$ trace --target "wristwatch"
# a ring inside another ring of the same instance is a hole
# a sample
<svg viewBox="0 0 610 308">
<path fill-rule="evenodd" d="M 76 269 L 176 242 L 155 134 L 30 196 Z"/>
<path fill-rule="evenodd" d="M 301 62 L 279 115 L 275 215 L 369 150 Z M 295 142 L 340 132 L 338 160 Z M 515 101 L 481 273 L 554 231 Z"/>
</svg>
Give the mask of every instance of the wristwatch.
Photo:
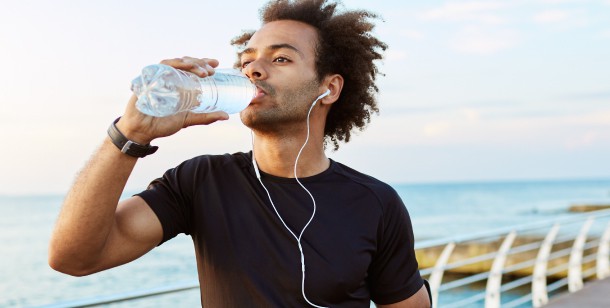
<svg viewBox="0 0 610 308">
<path fill-rule="evenodd" d="M 121 133 L 116 126 L 116 124 L 120 119 L 120 117 L 113 121 L 110 125 L 107 132 L 112 142 L 121 152 L 134 157 L 142 158 L 146 156 L 154 153 L 158 150 L 158 146 L 151 146 L 150 144 L 142 145 L 130 140 Z"/>
</svg>

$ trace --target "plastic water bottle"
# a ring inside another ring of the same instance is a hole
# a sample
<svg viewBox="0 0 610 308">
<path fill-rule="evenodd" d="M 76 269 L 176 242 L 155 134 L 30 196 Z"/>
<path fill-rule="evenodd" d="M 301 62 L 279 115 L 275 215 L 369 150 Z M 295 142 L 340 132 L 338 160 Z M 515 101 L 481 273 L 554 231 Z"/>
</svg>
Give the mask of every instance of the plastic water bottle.
<svg viewBox="0 0 610 308">
<path fill-rule="evenodd" d="M 131 89 L 138 98 L 136 108 L 141 112 L 148 115 L 159 117 L 169 116 L 184 111 L 188 111 L 196 113 L 206 113 L 218 111 L 224 111 L 229 114 L 237 113 L 246 108 L 256 93 L 256 88 L 245 75 L 235 69 L 216 69 L 212 76 L 202 78 L 192 73 L 179 70 L 163 64 L 156 64 L 144 67 L 141 74 L 133 80 Z"/>
</svg>

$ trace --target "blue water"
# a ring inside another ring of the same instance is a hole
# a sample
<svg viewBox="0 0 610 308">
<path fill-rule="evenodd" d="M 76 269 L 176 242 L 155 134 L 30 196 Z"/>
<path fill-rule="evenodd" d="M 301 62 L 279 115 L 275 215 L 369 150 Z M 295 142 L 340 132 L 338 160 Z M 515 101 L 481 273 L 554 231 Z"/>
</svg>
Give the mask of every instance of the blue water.
<svg viewBox="0 0 610 308">
<path fill-rule="evenodd" d="M 51 270 L 47 264 L 47 246 L 51 231 L 62 201 L 63 196 L 22 196 L 14 197 L 0 196 L 0 241 L 2 249 L 0 260 L 0 307 L 31 307 L 59 302 L 157 287 L 178 282 L 195 281 L 197 277 L 192 243 L 187 236 L 179 236 L 132 263 L 94 275 L 78 278 L 67 276 Z M 403 199 L 412 217 L 417 240 L 467 233 L 568 215 L 566 210 L 570 205 L 580 203 L 610 203 L 610 179 L 604 180 L 587 180 L 520 182 L 424 184 L 393 185 Z M 139 307 L 166 306 L 191 307 L 199 305 L 199 292 L 196 290 L 110 305 L 108 307 Z"/>
</svg>

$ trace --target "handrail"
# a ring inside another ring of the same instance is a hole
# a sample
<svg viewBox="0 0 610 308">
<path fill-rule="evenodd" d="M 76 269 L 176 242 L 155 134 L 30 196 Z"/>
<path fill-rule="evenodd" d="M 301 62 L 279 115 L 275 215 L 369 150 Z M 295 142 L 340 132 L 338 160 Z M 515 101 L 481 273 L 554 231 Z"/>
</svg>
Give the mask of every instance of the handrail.
<svg viewBox="0 0 610 308">
<path fill-rule="evenodd" d="M 433 298 L 437 307 L 458 307 L 484 301 L 484 307 L 513 307 L 530 302 L 535 308 L 547 304 L 549 293 L 567 287 L 568 292 L 575 292 L 581 289 L 585 281 L 593 276 L 607 277 L 610 272 L 608 259 L 610 254 L 610 210 L 602 210 L 550 220 L 546 220 L 512 227 L 507 227 L 470 234 L 418 242 L 415 246 L 416 250 L 429 250 L 424 257 L 444 246 L 451 245 L 451 249 L 442 256 L 443 262 L 434 266 L 433 272 L 430 267 L 422 267 L 420 273 L 425 277 L 432 272 L 441 278 L 430 279 Z M 467 286 L 484 279 L 488 281 L 485 290 L 458 301 L 449 303 L 442 301 L 442 293 L 449 292 L 455 288 Z M 488 271 L 470 274 L 466 277 L 443 282 L 443 271 L 453 271 L 457 272 L 466 265 L 475 265 L 481 270 L 491 258 L 493 262 Z M 501 294 L 531 283 L 531 293 L 513 299 L 502 301 Z M 593 229 L 594 223 L 604 222 L 603 236 Z M 547 278 L 556 279 L 557 275 L 567 275 L 547 285 Z M 504 276 L 512 280 L 502 284 Z M 521 236 L 521 242 L 512 247 L 513 242 L 517 242 Z M 496 251 L 488 252 L 495 247 Z M 504 241 L 497 247 L 500 240 Z M 469 250 L 473 246 L 479 246 Z"/>
<path fill-rule="evenodd" d="M 420 241 L 416 241 L 415 246 L 415 250 L 435 247 L 450 243 L 448 242 L 462 243 L 484 238 L 491 238 L 495 236 L 501 236 L 509 233 L 514 230 L 518 232 L 528 231 L 539 228 L 548 226 L 557 223 L 566 224 L 581 221 L 589 217 L 594 213 L 596 217 L 603 217 L 610 216 L 610 209 L 606 209 L 593 212 L 576 214 L 569 216 L 538 221 L 517 226 L 511 226 L 498 228 L 466 234 L 467 235 L 454 235 L 436 239 L 432 239 Z"/>
<path fill-rule="evenodd" d="M 185 291 L 199 288 L 199 283 L 196 279 L 195 281 L 188 281 L 176 283 L 169 285 L 148 289 L 132 291 L 122 293 L 88 298 L 70 301 L 60 302 L 48 305 L 36 307 L 39 308 L 62 308 L 85 307 L 97 306 L 102 305 L 143 298 L 156 296 L 165 294 Z"/>
<path fill-rule="evenodd" d="M 435 307 L 462 307 L 485 300 L 485 307 L 513 307 L 531 302 L 533 307 L 540 307 L 547 303 L 549 293 L 571 285 L 568 291 L 573 292 L 582 286 L 583 281 L 597 274 L 598 280 L 610 276 L 610 209 L 535 222 L 511 227 L 506 227 L 463 235 L 420 241 L 415 243 L 416 251 L 437 248 L 443 248 L 434 266 L 419 269 L 424 278 L 428 277 Z M 194 289 L 199 287 L 198 281 L 190 281 L 157 288 L 52 304 L 40 308 L 57 308 L 91 306 L 99 305 Z M 488 279 L 487 289 L 463 299 L 450 303 L 439 302 L 443 292 L 450 292 L 456 288 L 468 285 Z M 455 257 L 460 245 L 501 240 L 504 242 L 500 251 L 488 252 L 464 258 Z M 443 274 L 448 271 L 458 270 L 463 267 L 492 260 L 493 264 L 489 270 L 471 274 L 464 278 L 443 282 Z M 502 302 L 502 293 L 532 283 L 531 292 L 513 300 Z M 531 275 L 525 275 L 502 285 L 503 276 L 516 271 L 533 268 Z M 598 222 L 606 222 L 601 236 L 588 234 L 592 226 Z M 526 242 L 511 248 L 513 241 L 517 241 L 521 235 L 530 236 Z M 547 277 L 554 277 L 568 271 L 567 276 L 547 284 Z M 576 232 L 563 226 L 583 223 Z M 516 258 L 528 253 L 533 254 L 525 259 Z M 588 268 L 582 267 L 594 261 L 595 265 Z M 538 244 L 540 247 L 536 255 L 535 251 Z M 529 232 L 540 232 L 533 236 Z M 569 232 L 560 236 L 559 232 Z M 552 247 L 560 247 L 553 251 Z M 549 268 L 552 261 L 554 266 Z M 506 236 L 513 237 L 507 240 Z"/>
</svg>

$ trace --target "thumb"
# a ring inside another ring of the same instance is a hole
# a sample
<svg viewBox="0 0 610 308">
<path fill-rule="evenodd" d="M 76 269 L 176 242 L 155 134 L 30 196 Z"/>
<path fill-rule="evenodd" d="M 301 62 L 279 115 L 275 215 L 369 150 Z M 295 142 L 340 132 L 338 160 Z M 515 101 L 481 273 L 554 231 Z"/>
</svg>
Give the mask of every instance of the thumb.
<svg viewBox="0 0 610 308">
<path fill-rule="evenodd" d="M 206 113 L 196 113 L 188 112 L 184 123 L 184 127 L 192 126 L 197 125 L 206 125 L 211 124 L 217 121 L 223 121 L 229 119 L 229 115 L 223 111 L 216 111 L 218 112 Z"/>
</svg>

